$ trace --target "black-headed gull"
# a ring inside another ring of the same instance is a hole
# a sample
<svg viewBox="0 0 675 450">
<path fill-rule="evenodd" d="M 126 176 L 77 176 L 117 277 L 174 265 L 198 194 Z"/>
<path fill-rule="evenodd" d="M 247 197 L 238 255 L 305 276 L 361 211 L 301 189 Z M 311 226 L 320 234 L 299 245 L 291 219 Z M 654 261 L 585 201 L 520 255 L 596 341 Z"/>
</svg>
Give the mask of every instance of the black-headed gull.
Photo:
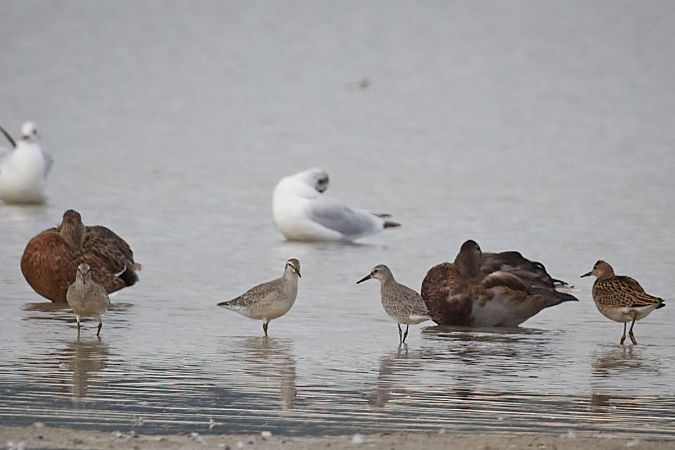
<svg viewBox="0 0 675 450">
<path fill-rule="evenodd" d="M 12 149 L 0 149 L 0 199 L 7 203 L 42 203 L 46 200 L 45 181 L 53 162 L 51 156 L 40 147 L 36 125 L 32 122 L 25 122 L 22 127 L 20 140 L 15 141 L 7 131 L 0 127 L 0 131 L 11 144 Z"/>
<path fill-rule="evenodd" d="M 397 227 L 401 225 L 389 220 L 387 214 L 375 214 L 362 209 L 353 209 L 323 194 L 330 183 L 328 173 L 320 168 L 312 168 L 281 179 L 274 190 L 273 201 L 273 219 L 277 228 L 288 240 L 311 241 L 329 240 L 342 241 L 351 241 L 367 235 L 379 232 L 386 228 Z"/>
</svg>

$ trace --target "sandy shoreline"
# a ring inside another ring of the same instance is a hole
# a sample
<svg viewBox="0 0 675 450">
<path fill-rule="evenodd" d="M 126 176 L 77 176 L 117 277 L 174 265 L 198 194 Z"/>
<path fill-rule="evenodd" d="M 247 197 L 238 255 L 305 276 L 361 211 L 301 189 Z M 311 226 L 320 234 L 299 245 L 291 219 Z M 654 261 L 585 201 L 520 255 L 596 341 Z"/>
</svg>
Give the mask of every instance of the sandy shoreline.
<svg viewBox="0 0 675 450">
<path fill-rule="evenodd" d="M 0 445 L 10 449 L 54 449 L 58 448 L 81 449 L 225 449 L 230 450 L 247 449 L 329 449 L 333 450 L 362 448 L 367 449 L 394 449 L 398 450 L 415 449 L 559 449 L 592 448 L 602 450 L 622 448 L 641 449 L 675 449 L 675 441 L 637 438 L 602 434 L 575 435 L 571 433 L 563 436 L 518 433 L 495 435 L 402 433 L 338 436 L 296 437 L 265 435 L 200 435 L 195 433 L 188 435 L 141 435 L 133 433 L 87 431 L 48 427 L 38 424 L 25 427 L 0 426 Z"/>
</svg>

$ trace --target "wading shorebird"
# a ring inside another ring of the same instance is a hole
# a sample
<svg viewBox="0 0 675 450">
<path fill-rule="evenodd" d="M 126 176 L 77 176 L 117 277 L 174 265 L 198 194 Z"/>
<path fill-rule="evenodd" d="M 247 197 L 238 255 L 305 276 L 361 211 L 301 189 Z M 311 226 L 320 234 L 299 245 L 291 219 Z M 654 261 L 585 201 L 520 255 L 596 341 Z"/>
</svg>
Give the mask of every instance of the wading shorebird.
<svg viewBox="0 0 675 450">
<path fill-rule="evenodd" d="M 301 277 L 300 270 L 300 263 L 298 259 L 292 258 L 286 262 L 283 275 L 279 278 L 260 284 L 250 289 L 237 298 L 216 304 L 252 319 L 262 320 L 264 335 L 268 336 L 268 325 L 270 321 L 286 314 L 291 308 L 296 300 L 298 288 L 298 278 Z"/>
<path fill-rule="evenodd" d="M 336 200 L 324 195 L 329 183 L 328 173 L 321 168 L 313 168 L 281 179 L 273 191 L 273 220 L 275 225 L 287 240 L 310 241 L 351 241 L 386 229 L 400 226 L 401 225 L 388 219 L 390 214 L 375 214 L 362 209 L 353 209 Z"/>
<path fill-rule="evenodd" d="M 10 143 L 12 148 L 7 150 L 0 149 L 0 199 L 7 203 L 42 203 L 46 200 L 45 185 L 47 176 L 53 163 L 52 157 L 39 145 L 39 136 L 34 122 L 25 122 L 22 127 L 20 139 L 16 142 L 6 130 L 0 127 L 0 131 Z"/>
<path fill-rule="evenodd" d="M 109 309 L 110 301 L 105 289 L 100 285 L 94 282 L 91 277 L 91 267 L 86 263 L 80 263 L 77 269 L 74 283 L 67 290 L 66 298 L 68 303 L 76 317 L 77 321 L 78 337 L 80 333 L 80 327 L 81 317 L 91 317 L 98 320 L 98 328 L 96 336 L 99 336 L 102 326 L 101 316 Z"/>
<path fill-rule="evenodd" d="M 483 253 L 476 241 L 468 240 L 461 247 L 453 263 L 443 263 L 435 266 L 428 271 L 422 283 L 421 294 L 432 318 L 438 325 L 447 325 L 481 327 L 515 327 L 544 309 L 568 301 L 577 301 L 576 297 L 557 290 L 565 287 L 567 283 L 552 278 L 541 263 L 528 260 L 516 251 L 497 253 Z"/>
<path fill-rule="evenodd" d="M 394 319 L 397 323 L 399 334 L 399 344 L 404 344 L 408 334 L 409 325 L 413 324 L 418 324 L 430 319 L 427 309 L 421 296 L 414 290 L 404 285 L 397 282 L 389 268 L 385 265 L 376 265 L 368 275 L 358 281 L 357 284 L 363 282 L 372 278 L 380 281 L 381 301 L 384 309 L 390 317 Z M 405 332 L 402 333 L 401 324 L 406 324 Z"/>
<path fill-rule="evenodd" d="M 611 265 L 600 259 L 595 264 L 592 270 L 580 276 L 585 277 L 592 275 L 597 277 L 592 288 L 592 296 L 595 304 L 600 313 L 611 320 L 624 323 L 624 329 L 620 342 L 622 346 L 626 338 L 626 329 L 627 323 L 632 322 L 629 331 L 629 336 L 633 344 L 638 345 L 633 333 L 634 322 L 644 318 L 654 310 L 665 306 L 663 299 L 647 294 L 636 280 L 627 276 L 616 276 Z"/>
<path fill-rule="evenodd" d="M 75 272 L 80 263 L 85 262 L 90 265 L 93 280 L 104 288 L 108 294 L 132 285 L 138 281 L 137 272 L 142 266 L 134 261 L 133 252 L 128 243 L 111 230 L 103 226 L 86 226 L 82 223 L 81 216 L 77 211 L 71 209 L 64 213 L 61 224 L 40 233 L 31 239 L 26 246 L 21 261 L 21 271 L 29 285 L 40 295 L 54 302 L 66 302 L 66 291 L 75 279 Z"/>
</svg>

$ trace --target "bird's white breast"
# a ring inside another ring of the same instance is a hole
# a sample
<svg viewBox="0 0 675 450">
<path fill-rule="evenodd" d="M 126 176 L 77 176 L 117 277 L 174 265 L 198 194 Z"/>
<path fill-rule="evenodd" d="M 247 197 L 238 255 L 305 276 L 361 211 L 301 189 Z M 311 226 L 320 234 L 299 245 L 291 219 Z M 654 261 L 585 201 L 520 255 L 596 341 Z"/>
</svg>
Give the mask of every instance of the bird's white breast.
<svg viewBox="0 0 675 450">
<path fill-rule="evenodd" d="M 43 201 L 45 197 L 44 192 L 44 183 L 45 161 L 41 150 L 38 145 L 27 143 L 19 143 L 16 149 L 13 150 L 2 163 L 0 170 L 0 196 L 3 200 L 11 202 L 20 202 Z"/>
<path fill-rule="evenodd" d="M 339 240 L 344 238 L 341 233 L 329 229 L 318 224 L 310 219 L 307 212 L 308 204 L 312 199 L 297 193 L 289 183 L 294 180 L 282 180 L 274 191 L 273 202 L 273 220 L 275 225 L 286 238 L 292 240 Z"/>
</svg>

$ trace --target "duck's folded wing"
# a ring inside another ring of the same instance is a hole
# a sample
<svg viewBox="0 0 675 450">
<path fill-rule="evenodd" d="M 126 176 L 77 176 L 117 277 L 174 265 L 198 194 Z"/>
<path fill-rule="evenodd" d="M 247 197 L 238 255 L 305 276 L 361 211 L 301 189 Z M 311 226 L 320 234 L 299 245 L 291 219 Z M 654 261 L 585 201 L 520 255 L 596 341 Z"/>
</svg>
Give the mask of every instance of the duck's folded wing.
<svg viewBox="0 0 675 450">
<path fill-rule="evenodd" d="M 133 260 L 133 252 L 127 242 L 111 230 L 103 226 L 87 226 L 82 251 L 83 259 L 91 265 L 95 280 L 104 286 L 109 293 L 134 284 L 139 280 L 135 271 L 141 267 Z"/>
<path fill-rule="evenodd" d="M 375 215 L 364 210 L 355 210 L 344 205 L 340 202 L 328 197 L 321 196 L 315 198 L 308 202 L 306 211 L 310 219 L 326 228 L 339 232 L 346 236 L 357 235 L 370 232 L 375 230 L 382 226 L 383 220 Z"/>
<path fill-rule="evenodd" d="M 83 246 L 87 251 L 104 252 L 109 253 L 111 258 L 117 259 L 122 258 L 126 264 L 126 260 L 133 261 L 133 251 L 127 242 L 113 231 L 104 226 L 96 225 L 96 226 L 86 226 L 85 240 Z"/>
<path fill-rule="evenodd" d="M 484 253 L 481 265 L 481 272 L 486 275 L 498 271 L 511 273 L 529 284 L 553 288 L 559 286 L 567 285 L 566 282 L 552 278 L 543 264 L 537 261 L 532 261 L 526 258 L 520 253 L 516 251 L 509 251 L 498 253 Z"/>
<path fill-rule="evenodd" d="M 499 272 L 494 272 L 485 277 L 481 282 L 482 287 L 489 289 L 499 287 L 507 287 L 512 290 L 517 291 L 527 291 L 529 287 L 522 280 L 512 273 L 497 271 Z"/>
</svg>

